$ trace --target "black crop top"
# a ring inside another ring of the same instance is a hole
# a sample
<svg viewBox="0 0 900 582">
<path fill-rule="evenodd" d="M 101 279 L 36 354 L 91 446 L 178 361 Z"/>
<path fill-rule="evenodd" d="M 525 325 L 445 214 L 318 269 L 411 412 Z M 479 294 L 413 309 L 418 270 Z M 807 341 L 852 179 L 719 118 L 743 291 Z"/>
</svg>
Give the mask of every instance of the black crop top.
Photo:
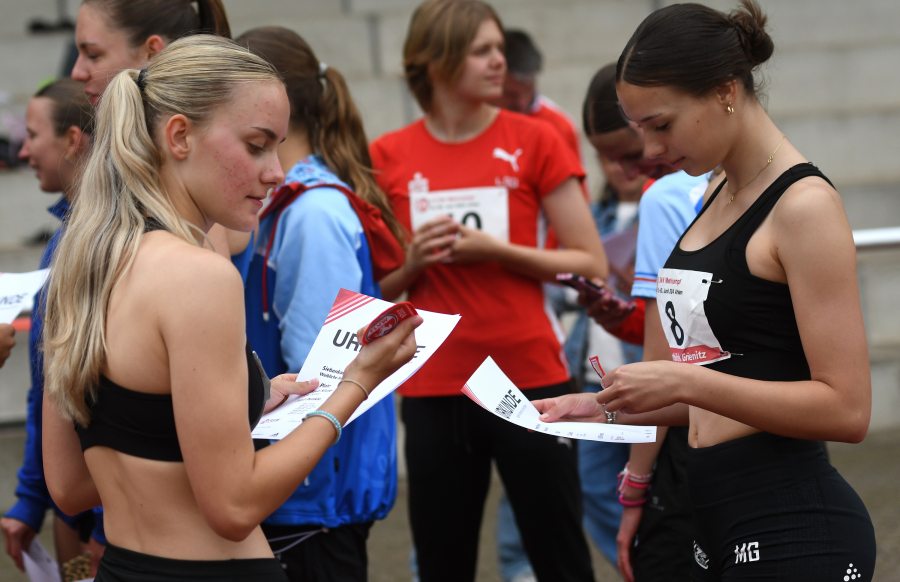
<svg viewBox="0 0 900 582">
<path fill-rule="evenodd" d="M 171 394 L 154 394 L 139 392 L 122 387 L 101 375 L 96 400 L 87 399 L 91 420 L 88 427 L 75 426 L 83 451 L 94 446 L 105 446 L 117 451 L 136 457 L 162 461 L 183 462 L 177 434 Z M 246 351 L 248 371 L 249 421 L 252 429 L 259 422 L 270 393 L 270 383 L 258 358 L 247 342 Z M 151 217 L 146 219 L 145 232 L 165 229 L 157 219 Z"/>
<path fill-rule="evenodd" d="M 177 434 L 171 394 L 153 394 L 135 391 L 122 387 L 101 375 L 96 401 L 88 400 L 91 420 L 88 427 L 76 425 L 75 429 L 80 439 L 82 451 L 94 446 L 105 446 L 117 451 L 136 457 L 162 461 L 179 462 L 183 461 Z M 269 382 L 248 343 L 246 349 L 249 381 L 248 394 L 249 398 L 248 415 L 251 429 L 258 423 L 269 395 Z"/>
<path fill-rule="evenodd" d="M 708 367 L 731 375 L 767 381 L 797 381 L 810 379 L 810 372 L 801 341 L 788 285 L 763 279 L 751 274 L 746 259 L 746 249 L 749 240 L 783 194 L 791 185 L 803 178 L 815 175 L 829 181 L 814 165 L 804 162 L 789 169 L 779 176 L 734 224 L 708 245 L 695 251 L 682 251 L 680 238 L 663 268 L 712 273 L 712 278 L 703 308 L 709 327 L 723 350 L 731 354 L 730 358 L 710 363 Z M 724 186 L 724 180 L 710 198 L 687 231 L 706 210 Z M 676 325 L 676 321 L 661 311 L 663 326 Z M 666 296 L 660 296 L 658 301 L 663 302 Z"/>
</svg>

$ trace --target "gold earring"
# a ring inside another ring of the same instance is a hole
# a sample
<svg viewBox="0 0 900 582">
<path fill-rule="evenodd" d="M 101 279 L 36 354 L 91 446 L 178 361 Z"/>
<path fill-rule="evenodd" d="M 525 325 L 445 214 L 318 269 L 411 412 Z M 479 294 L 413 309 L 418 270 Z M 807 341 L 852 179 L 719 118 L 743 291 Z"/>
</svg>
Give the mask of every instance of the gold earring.
<svg viewBox="0 0 900 582">
<path fill-rule="evenodd" d="M 733 114 L 735 111 L 733 107 L 732 106 L 732 102 L 729 102 L 729 103 L 726 109 L 729 114 Z"/>
<path fill-rule="evenodd" d="M 65 161 L 69 163 L 70 164 L 74 164 L 74 156 L 73 156 L 69 154 L 65 154 L 64 157 Z"/>
</svg>

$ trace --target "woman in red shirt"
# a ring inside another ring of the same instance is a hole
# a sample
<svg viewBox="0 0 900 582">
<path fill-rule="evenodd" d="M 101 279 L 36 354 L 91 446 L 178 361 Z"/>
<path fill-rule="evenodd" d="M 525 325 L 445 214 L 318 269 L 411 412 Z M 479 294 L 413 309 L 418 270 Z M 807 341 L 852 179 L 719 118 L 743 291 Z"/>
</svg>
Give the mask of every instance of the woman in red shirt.
<svg viewBox="0 0 900 582">
<path fill-rule="evenodd" d="M 379 186 L 390 196 L 396 217 L 412 232 L 405 265 L 381 281 L 384 297 L 391 299 L 406 291 L 417 308 L 463 315 L 453 335 L 422 371 L 401 387 L 409 479 L 410 516 L 421 581 L 474 579 L 480 523 L 494 459 L 506 487 L 529 557 L 540 580 L 592 580 L 591 562 L 581 527 L 581 502 L 574 443 L 528 433 L 496 419 L 461 395 L 460 389 L 489 354 L 529 399 L 570 392 L 569 371 L 562 349 L 560 327 L 545 302 L 541 281 L 554 280 L 556 273 L 573 272 L 589 277 L 606 277 L 607 262 L 579 184 L 584 176 L 580 163 L 551 126 L 488 104 L 501 95 L 505 71 L 504 40 L 499 18 L 489 5 L 471 0 L 430 0 L 415 10 L 403 52 L 407 84 L 425 112 L 425 118 L 375 141 L 370 148 Z M 554 227 L 563 249 L 543 250 L 543 241 L 548 226 Z"/>
</svg>

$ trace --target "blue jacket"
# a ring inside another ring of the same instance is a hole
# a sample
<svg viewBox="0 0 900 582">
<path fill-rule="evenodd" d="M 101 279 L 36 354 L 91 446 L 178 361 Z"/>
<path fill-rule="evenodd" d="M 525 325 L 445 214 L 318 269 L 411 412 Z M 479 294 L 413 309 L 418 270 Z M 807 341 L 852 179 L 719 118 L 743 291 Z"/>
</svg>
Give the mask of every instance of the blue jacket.
<svg viewBox="0 0 900 582">
<path fill-rule="evenodd" d="M 44 477 L 42 450 L 42 406 L 44 382 L 42 341 L 43 329 L 43 314 L 45 305 L 42 288 L 34 298 L 34 308 L 31 315 L 31 327 L 29 341 L 29 349 L 31 373 L 31 387 L 27 396 L 26 431 L 24 462 L 17 474 L 17 486 L 15 492 L 18 499 L 14 506 L 6 513 L 6 517 L 14 518 L 28 525 L 36 531 L 40 531 L 46 511 L 51 508 L 71 527 L 80 516 L 70 517 L 60 511 L 53 502 L 49 494 Z M 54 254 L 64 229 L 60 228 L 54 234 L 47 245 L 41 260 L 40 269 L 49 268 Z M 47 210 L 63 222 L 71 209 L 67 201 L 64 197 Z M 106 543 L 102 526 L 102 508 L 98 508 L 96 512 L 100 518 L 99 525 L 92 534 L 101 543 Z"/>
<path fill-rule="evenodd" d="M 306 191 L 280 213 L 273 213 L 261 221 L 245 287 L 248 338 L 270 377 L 300 370 L 322 326 L 340 288 L 380 298 L 380 289 L 373 277 L 370 250 L 359 219 L 344 194 L 337 189 L 321 187 Z M 393 398 L 385 398 L 346 428 L 338 444 L 329 449 L 307 479 L 266 522 L 275 525 L 310 525 L 334 527 L 383 519 L 394 505 L 397 489 L 396 420 Z M 322 184 L 343 184 L 318 155 L 298 161 L 286 176 L 286 183 L 302 183 L 307 186 Z M 267 271 L 267 296 L 263 305 L 262 276 L 264 267 Z M 269 243 L 273 229 L 277 233 L 269 248 Z M 269 313 L 268 322 L 263 315 L 264 307 Z"/>
</svg>

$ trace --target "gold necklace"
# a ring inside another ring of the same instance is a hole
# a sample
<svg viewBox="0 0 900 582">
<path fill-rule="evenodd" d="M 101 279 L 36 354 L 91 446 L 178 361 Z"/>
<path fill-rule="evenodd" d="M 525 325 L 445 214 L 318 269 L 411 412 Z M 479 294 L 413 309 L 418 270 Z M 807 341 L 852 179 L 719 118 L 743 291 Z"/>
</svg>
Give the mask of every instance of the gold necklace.
<svg viewBox="0 0 900 582">
<path fill-rule="evenodd" d="M 743 186 L 735 190 L 732 194 L 728 204 L 732 203 L 736 194 L 741 190 L 749 185 L 772 163 L 777 152 L 780 147 L 785 140 L 787 136 L 783 134 L 782 140 L 780 141 L 778 145 L 772 153 L 768 158 L 766 165 L 747 183 Z"/>
</svg>

